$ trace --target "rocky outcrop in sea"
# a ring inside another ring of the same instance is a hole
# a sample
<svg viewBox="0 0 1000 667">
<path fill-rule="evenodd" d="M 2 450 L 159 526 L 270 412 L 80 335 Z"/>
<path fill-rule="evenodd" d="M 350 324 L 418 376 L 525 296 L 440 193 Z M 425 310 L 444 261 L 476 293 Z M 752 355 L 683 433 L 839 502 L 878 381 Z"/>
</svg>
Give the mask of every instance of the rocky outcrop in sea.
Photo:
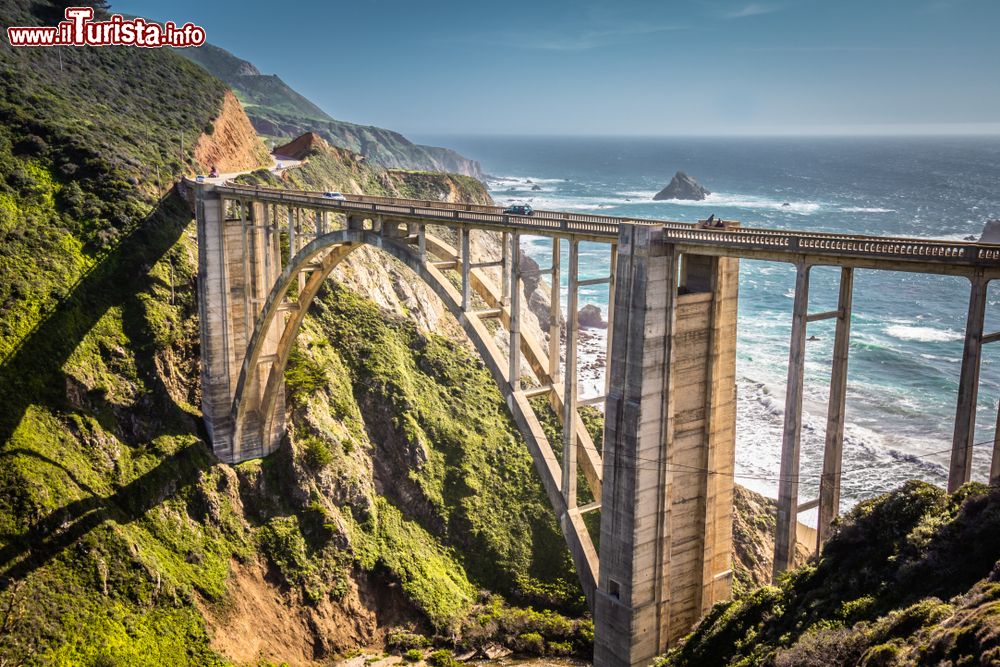
<svg viewBox="0 0 1000 667">
<path fill-rule="evenodd" d="M 696 180 L 682 171 L 677 171 L 670 183 L 653 197 L 655 201 L 676 199 L 681 200 L 693 200 L 697 201 L 704 200 L 707 195 L 711 194 L 709 190 L 700 185 Z"/>
</svg>

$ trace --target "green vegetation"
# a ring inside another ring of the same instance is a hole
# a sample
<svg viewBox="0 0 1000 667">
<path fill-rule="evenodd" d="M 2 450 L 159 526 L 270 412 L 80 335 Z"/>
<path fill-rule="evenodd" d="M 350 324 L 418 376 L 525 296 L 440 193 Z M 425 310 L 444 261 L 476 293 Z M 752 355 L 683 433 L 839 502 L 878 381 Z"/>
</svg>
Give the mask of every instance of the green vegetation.
<svg viewBox="0 0 1000 667">
<path fill-rule="evenodd" d="M 14 49 L 0 47 L 0 271 L 6 277 L 0 284 L 0 360 L 4 358 L 61 300 L 154 210 L 151 196 L 170 186 L 174 177 L 189 170 L 193 142 L 220 109 L 224 88 L 220 83 L 173 54 L 141 49 L 61 49 L 62 60 L 54 49 Z M 5 0 L 0 3 L 0 21 L 5 25 L 51 24 L 57 9 L 37 2 L 31 14 L 27 4 Z"/>
<path fill-rule="evenodd" d="M 578 604 L 579 592 L 568 555 L 525 446 L 510 421 L 501 396 L 481 362 L 457 344 L 436 335 L 422 335 L 411 322 L 387 317 L 374 304 L 335 284 L 319 295 L 288 374 L 292 377 L 310 376 L 308 368 L 327 369 L 327 389 L 306 399 L 294 416 L 297 447 L 306 458 L 321 439 L 334 459 L 327 464 L 332 473 L 349 470 L 357 453 L 344 451 L 344 440 L 357 444 L 374 460 L 376 478 L 392 478 L 377 499 L 356 503 L 348 520 L 355 555 L 364 568 L 385 567 L 400 579 L 404 589 L 438 629 L 456 622 L 475 600 L 477 586 L 516 598 L 523 589 L 575 590 L 572 600 Z M 440 549 L 432 535 L 438 535 L 450 549 Z"/>
<path fill-rule="evenodd" d="M 1000 568 L 996 565 L 1000 546 L 1000 490 L 970 483 L 951 496 L 928 484 L 911 481 L 898 490 L 861 504 L 844 517 L 819 558 L 787 574 L 777 586 L 761 587 L 734 601 L 716 605 L 683 645 L 661 660 L 660 665 L 738 664 L 743 665 L 830 665 L 991 664 L 1000 658 Z"/>
<path fill-rule="evenodd" d="M 458 645 L 464 649 L 479 649 L 491 642 L 499 642 L 522 654 L 541 656 L 550 655 L 589 655 L 592 649 L 594 627 L 590 619 L 571 619 L 551 610 L 538 610 L 509 607 L 498 596 L 493 596 L 473 609 L 463 622 Z"/>
</svg>

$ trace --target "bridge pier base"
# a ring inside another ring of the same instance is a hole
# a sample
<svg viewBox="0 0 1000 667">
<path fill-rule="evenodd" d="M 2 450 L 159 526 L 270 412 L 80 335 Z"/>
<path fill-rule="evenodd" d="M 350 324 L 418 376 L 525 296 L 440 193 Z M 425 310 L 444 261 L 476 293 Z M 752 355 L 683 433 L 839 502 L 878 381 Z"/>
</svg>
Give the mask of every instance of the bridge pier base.
<svg viewBox="0 0 1000 667">
<path fill-rule="evenodd" d="M 616 268 L 610 390 L 606 412 L 599 585 L 595 597 L 595 665 L 599 667 L 645 665 L 677 639 L 685 635 L 712 604 L 730 595 L 732 573 L 730 559 L 732 520 L 735 413 L 735 348 L 738 260 L 691 255 L 680 257 L 673 246 L 659 243 L 660 229 L 654 226 L 622 224 L 620 230 Z"/>
</svg>

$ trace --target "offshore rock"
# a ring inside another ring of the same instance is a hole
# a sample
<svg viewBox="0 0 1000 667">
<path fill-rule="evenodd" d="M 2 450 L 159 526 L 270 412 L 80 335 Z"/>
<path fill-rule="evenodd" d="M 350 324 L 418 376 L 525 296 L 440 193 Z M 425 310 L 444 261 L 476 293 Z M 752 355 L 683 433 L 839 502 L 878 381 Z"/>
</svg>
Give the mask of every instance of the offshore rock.
<svg viewBox="0 0 1000 667">
<path fill-rule="evenodd" d="M 668 185 L 654 196 L 652 200 L 668 200 L 672 199 L 685 200 L 703 200 L 711 192 L 702 186 L 694 179 L 682 171 L 677 171 Z"/>
<path fill-rule="evenodd" d="M 988 220 L 985 224 L 984 229 L 979 239 L 980 242 L 987 243 L 995 243 L 1000 244 L 1000 219 L 996 219 L 992 220 Z"/>
</svg>

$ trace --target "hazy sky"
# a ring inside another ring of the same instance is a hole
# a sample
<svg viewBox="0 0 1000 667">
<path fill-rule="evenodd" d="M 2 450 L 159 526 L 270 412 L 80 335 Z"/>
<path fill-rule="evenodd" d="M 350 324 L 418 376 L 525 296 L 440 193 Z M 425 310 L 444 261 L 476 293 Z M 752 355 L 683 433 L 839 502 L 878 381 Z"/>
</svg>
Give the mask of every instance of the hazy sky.
<svg viewBox="0 0 1000 667">
<path fill-rule="evenodd" d="M 112 9 L 160 20 L 193 21 L 206 28 L 209 41 L 253 62 L 263 73 L 275 73 L 337 118 L 421 134 L 464 133 L 515 134 L 675 134 L 1000 132 L 1000 0 L 768 0 L 732 2 L 719 0 L 586 2 L 535 0 L 482 1 L 384 0 L 225 3 L 202 0 L 153 0 L 120 0 Z"/>
</svg>

